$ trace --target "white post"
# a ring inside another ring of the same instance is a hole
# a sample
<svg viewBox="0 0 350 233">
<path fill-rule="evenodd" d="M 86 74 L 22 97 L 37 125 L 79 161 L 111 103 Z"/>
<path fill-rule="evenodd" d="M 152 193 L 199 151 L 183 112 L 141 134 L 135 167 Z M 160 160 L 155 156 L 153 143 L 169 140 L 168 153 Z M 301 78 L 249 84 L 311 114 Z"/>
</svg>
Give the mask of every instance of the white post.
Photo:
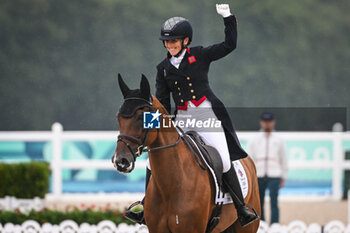
<svg viewBox="0 0 350 233">
<path fill-rule="evenodd" d="M 342 195 L 341 190 L 342 192 L 342 186 L 341 188 L 342 182 L 342 173 L 343 169 L 342 164 L 344 160 L 344 154 L 342 148 L 342 132 L 333 132 L 333 161 L 332 182 L 332 189 L 333 193 L 332 198 L 334 200 L 341 200 Z"/>
<path fill-rule="evenodd" d="M 53 192 L 54 196 L 58 199 L 61 196 L 62 192 L 62 169 L 61 165 L 62 159 L 62 136 L 63 128 L 61 124 L 57 122 L 55 122 L 52 126 L 52 146 L 53 158 L 51 164 L 53 188 Z"/>
</svg>

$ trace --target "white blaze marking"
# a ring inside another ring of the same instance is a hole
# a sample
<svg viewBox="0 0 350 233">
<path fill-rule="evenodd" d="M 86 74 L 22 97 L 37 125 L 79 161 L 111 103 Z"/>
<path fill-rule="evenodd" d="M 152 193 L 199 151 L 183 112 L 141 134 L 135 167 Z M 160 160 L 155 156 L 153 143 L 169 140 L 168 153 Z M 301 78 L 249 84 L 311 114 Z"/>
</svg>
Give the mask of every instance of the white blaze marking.
<svg viewBox="0 0 350 233">
<path fill-rule="evenodd" d="M 178 226 L 179 223 L 179 219 L 177 214 L 176 216 L 176 223 Z"/>
</svg>

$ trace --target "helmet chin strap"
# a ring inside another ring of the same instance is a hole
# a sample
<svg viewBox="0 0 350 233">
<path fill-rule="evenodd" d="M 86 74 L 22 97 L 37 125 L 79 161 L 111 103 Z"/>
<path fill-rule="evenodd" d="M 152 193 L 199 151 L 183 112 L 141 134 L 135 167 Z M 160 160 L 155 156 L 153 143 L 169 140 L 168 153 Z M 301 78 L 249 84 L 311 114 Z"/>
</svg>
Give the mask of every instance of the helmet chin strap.
<svg viewBox="0 0 350 233">
<path fill-rule="evenodd" d="M 185 49 L 188 47 L 184 45 L 184 39 L 182 39 L 181 46 L 181 50 L 175 55 L 173 56 L 175 57 L 179 57 L 182 53 L 184 50 Z"/>
</svg>

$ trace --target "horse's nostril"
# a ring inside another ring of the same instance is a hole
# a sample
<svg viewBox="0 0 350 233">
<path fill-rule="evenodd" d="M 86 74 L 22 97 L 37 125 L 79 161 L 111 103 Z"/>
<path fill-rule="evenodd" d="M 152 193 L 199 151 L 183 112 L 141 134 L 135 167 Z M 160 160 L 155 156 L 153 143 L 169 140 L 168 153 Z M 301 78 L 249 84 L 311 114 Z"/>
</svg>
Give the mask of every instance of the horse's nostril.
<svg viewBox="0 0 350 233">
<path fill-rule="evenodd" d="M 121 161 L 121 164 L 124 165 L 129 165 L 129 163 L 127 159 L 123 158 Z"/>
<path fill-rule="evenodd" d="M 119 160 L 117 160 L 117 164 L 121 167 L 127 167 L 131 164 L 129 162 L 126 158 L 122 158 Z"/>
</svg>

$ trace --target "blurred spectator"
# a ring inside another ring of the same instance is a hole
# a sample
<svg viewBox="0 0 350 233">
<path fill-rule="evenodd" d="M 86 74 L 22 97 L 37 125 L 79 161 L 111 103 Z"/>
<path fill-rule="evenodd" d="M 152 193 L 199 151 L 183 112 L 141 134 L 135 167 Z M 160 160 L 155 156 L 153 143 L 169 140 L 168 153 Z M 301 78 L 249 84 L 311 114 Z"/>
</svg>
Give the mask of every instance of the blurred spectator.
<svg viewBox="0 0 350 233">
<path fill-rule="evenodd" d="M 271 210 L 271 223 L 279 223 L 278 194 L 280 188 L 284 187 L 285 181 L 288 173 L 286 152 L 285 143 L 279 136 L 274 133 L 276 122 L 272 113 L 263 113 L 260 118 L 261 132 L 257 135 L 248 143 L 247 152 L 252 157 L 256 164 L 259 187 L 261 207 L 262 210 L 260 219 L 265 220 L 264 211 L 264 201 L 266 189 L 269 189 Z"/>
</svg>

